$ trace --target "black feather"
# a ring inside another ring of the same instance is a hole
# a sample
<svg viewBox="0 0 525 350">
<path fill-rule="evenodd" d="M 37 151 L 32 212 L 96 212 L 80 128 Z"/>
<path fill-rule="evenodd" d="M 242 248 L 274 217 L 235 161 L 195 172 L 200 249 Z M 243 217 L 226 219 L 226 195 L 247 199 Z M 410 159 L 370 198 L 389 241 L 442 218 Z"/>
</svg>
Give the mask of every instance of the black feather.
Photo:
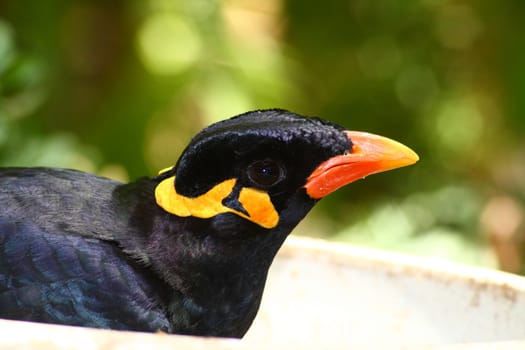
<svg viewBox="0 0 525 350">
<path fill-rule="evenodd" d="M 78 171 L 41 168 L 27 169 L 16 168 L 0 170 L 0 317 L 14 319 L 105 328 L 241 337 L 250 326 L 259 306 L 269 266 L 285 238 L 315 203 L 302 188 L 310 172 L 323 161 L 350 148 L 350 144 L 341 127 L 313 118 L 307 119 L 282 110 L 268 110 L 248 113 L 206 128 L 193 139 L 173 169 L 153 179 L 144 178 L 127 185 Z M 258 187 L 246 170 L 252 162 L 261 159 L 271 159 L 285 167 L 284 179 L 266 189 L 280 217 L 276 228 L 266 229 L 233 213 L 223 213 L 207 219 L 195 217 L 179 217 L 165 211 L 156 204 L 154 192 L 157 184 L 168 177 L 175 175 L 177 191 L 190 197 L 202 194 L 226 179 L 237 178 L 236 190 L 224 202 L 242 211 L 242 207 L 235 200 L 240 187 Z"/>
</svg>

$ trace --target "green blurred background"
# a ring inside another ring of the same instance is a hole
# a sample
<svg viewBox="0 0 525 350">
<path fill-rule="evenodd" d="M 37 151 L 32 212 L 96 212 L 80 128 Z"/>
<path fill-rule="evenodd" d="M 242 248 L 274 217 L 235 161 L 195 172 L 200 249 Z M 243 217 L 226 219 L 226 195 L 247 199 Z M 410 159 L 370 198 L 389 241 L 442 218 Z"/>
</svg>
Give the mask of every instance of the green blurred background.
<svg viewBox="0 0 525 350">
<path fill-rule="evenodd" d="M 161 0 L 109 1 L 51 0 L 47 1 L 1 0 L 0 5 L 0 166 L 47 166 L 76 168 L 126 181 L 145 175 L 154 175 L 159 169 L 172 165 L 191 136 L 207 124 L 252 109 L 278 107 L 330 119 L 352 129 L 378 133 L 403 142 L 417 151 L 422 160 L 415 166 L 367 178 L 341 190 L 324 200 L 295 232 L 366 246 L 446 259 L 522 273 L 525 183 L 525 20 L 525 2 L 518 0 L 487 1 L 417 0 L 357 0 L 320 2 L 311 0 Z"/>
</svg>

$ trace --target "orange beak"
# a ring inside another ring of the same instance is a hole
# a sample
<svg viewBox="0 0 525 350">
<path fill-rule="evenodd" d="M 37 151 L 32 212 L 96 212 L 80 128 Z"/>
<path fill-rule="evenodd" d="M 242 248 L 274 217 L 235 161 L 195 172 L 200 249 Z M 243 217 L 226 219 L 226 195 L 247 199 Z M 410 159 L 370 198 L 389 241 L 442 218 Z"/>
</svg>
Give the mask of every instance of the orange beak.
<svg viewBox="0 0 525 350">
<path fill-rule="evenodd" d="M 352 148 L 347 154 L 335 156 L 327 160 L 318 166 L 312 173 L 307 180 L 305 187 L 307 194 L 314 199 L 319 199 L 343 186 L 372 174 L 390 170 L 406 166 L 413 164 L 419 160 L 418 155 L 409 148 L 398 142 L 381 136 L 363 132 L 349 131 L 344 131 L 352 144 Z"/>
</svg>

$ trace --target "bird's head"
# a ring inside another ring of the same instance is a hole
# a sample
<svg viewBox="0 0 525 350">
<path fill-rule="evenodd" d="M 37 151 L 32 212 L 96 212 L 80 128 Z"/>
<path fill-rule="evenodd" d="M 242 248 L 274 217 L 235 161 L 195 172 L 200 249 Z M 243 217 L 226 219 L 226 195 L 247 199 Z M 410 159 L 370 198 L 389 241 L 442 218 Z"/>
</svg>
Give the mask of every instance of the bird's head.
<svg viewBox="0 0 525 350">
<path fill-rule="evenodd" d="M 190 334 L 242 336 L 247 330 L 257 311 L 269 266 L 284 239 L 308 212 L 318 200 L 342 186 L 371 174 L 412 164 L 418 160 L 417 155 L 408 148 L 392 140 L 371 134 L 347 131 L 341 127 L 317 118 L 307 118 L 282 110 L 264 110 L 247 113 L 209 126 L 194 137 L 175 166 L 162 172 L 152 183 L 155 188 L 155 200 L 163 214 L 170 213 L 169 220 L 152 220 L 157 223 L 146 245 L 147 257 L 156 271 L 186 299 L 171 305 L 172 309 L 188 311 L 187 322 L 193 325 Z M 186 319 L 178 316 L 177 321 L 176 329 L 187 329 Z"/>
<path fill-rule="evenodd" d="M 419 157 L 411 150 L 398 142 L 376 135 L 360 132 L 348 131 L 338 125 L 316 118 L 307 118 L 282 110 L 264 110 L 246 113 L 209 126 L 194 137 L 182 155 L 175 167 L 162 172 L 155 193 L 157 204 L 166 211 L 180 217 L 191 217 L 221 221 L 234 220 L 240 224 L 247 224 L 256 232 L 268 230 L 290 231 L 304 216 L 319 199 L 347 184 L 371 174 L 413 164 Z"/>
</svg>

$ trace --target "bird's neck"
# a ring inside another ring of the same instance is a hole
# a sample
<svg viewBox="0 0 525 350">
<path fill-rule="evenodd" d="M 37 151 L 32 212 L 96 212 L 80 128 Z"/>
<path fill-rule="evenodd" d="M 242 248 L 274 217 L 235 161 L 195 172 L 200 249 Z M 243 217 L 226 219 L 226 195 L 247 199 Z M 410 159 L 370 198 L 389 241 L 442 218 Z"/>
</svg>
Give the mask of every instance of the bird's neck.
<svg viewBox="0 0 525 350">
<path fill-rule="evenodd" d="M 143 189 L 151 188 L 142 192 L 143 198 L 125 198 L 126 205 L 135 205 L 134 212 L 129 219 L 134 231 L 119 238 L 119 242 L 127 252 L 150 267 L 171 288 L 167 293 L 166 307 L 172 316 L 173 332 L 224 336 L 241 336 L 246 332 L 258 310 L 269 267 L 275 255 L 291 228 L 267 232 L 248 222 L 242 224 L 232 215 L 224 215 L 220 218 L 206 220 L 189 217 L 182 218 L 171 215 L 158 207 L 150 205 L 154 202 L 150 189 L 154 187 L 150 182 L 139 185 Z M 129 191 L 123 187 L 123 193 L 138 194 L 136 188 Z"/>
<path fill-rule="evenodd" d="M 233 240 L 215 236 L 216 232 L 207 232 L 196 219 L 194 224 L 185 220 L 185 225 L 197 225 L 193 229 L 179 231 L 181 226 L 175 223 L 169 230 L 155 232 L 161 242 L 171 242 L 164 251 L 163 247 L 154 253 L 152 264 L 157 272 L 161 274 L 174 291 L 169 306 L 173 316 L 175 331 L 182 331 L 189 328 L 187 324 L 195 324 L 191 334 L 205 334 L 221 336 L 234 336 L 241 337 L 248 329 L 257 313 L 271 262 L 286 236 L 263 237 L 256 235 L 246 239 Z M 243 232 L 238 229 L 233 234 L 254 235 L 250 232 Z M 223 230 L 220 235 L 228 235 L 228 232 Z M 186 313 L 186 319 L 179 318 Z"/>
</svg>

